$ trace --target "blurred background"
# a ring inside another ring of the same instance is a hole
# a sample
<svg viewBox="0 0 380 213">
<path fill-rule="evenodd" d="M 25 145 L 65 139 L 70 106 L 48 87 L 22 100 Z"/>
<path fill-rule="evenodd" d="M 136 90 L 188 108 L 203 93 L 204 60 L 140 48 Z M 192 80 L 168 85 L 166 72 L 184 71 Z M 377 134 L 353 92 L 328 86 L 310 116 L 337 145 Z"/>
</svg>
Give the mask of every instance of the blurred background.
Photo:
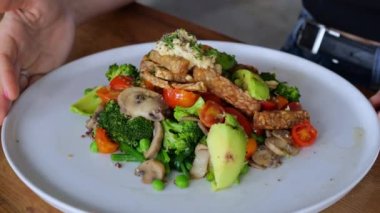
<svg viewBox="0 0 380 213">
<path fill-rule="evenodd" d="M 168 13 L 177 17 L 181 18 L 224 34 L 246 43 L 277 49 L 281 47 L 290 31 L 291 31 L 294 25 L 301 7 L 301 0 L 210 0 L 194 0 L 190 1 L 182 0 L 137 0 L 140 3 Z"/>
</svg>

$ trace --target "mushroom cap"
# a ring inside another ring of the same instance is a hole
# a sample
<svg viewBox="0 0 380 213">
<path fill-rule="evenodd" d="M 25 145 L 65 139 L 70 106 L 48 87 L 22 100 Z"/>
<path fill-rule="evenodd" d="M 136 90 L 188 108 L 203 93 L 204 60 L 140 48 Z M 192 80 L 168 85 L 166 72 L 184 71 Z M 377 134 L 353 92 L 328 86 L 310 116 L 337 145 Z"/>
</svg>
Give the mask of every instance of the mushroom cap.
<svg viewBox="0 0 380 213">
<path fill-rule="evenodd" d="M 165 168 L 163 164 L 159 161 L 153 159 L 149 159 L 151 160 L 144 161 L 141 165 L 137 167 L 135 171 L 135 175 L 140 176 L 142 176 L 142 182 L 146 184 L 148 184 L 152 182 L 152 181 L 156 179 L 163 180 L 165 175 Z"/>
<path fill-rule="evenodd" d="M 120 107 L 122 113 L 128 116 L 135 117 L 141 116 L 149 120 L 155 121 L 159 121 L 163 120 L 164 116 L 163 117 L 162 111 L 166 109 L 167 107 L 161 95 L 153 91 L 144 88 L 136 87 L 129 87 L 121 92 L 118 98 L 118 103 Z"/>
</svg>

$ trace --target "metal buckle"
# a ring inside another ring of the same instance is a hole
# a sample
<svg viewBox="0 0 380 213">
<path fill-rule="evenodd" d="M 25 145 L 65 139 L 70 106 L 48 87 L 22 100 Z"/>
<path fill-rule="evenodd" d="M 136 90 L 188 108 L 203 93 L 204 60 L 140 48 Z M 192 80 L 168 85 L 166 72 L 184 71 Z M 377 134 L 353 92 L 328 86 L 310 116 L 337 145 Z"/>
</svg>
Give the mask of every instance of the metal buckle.
<svg viewBox="0 0 380 213">
<path fill-rule="evenodd" d="M 303 27 L 302 27 L 297 39 L 297 44 L 301 47 L 308 50 L 313 54 L 317 54 L 321 46 L 324 37 L 326 33 L 328 33 L 336 37 L 338 37 L 341 35 L 337 32 L 332 30 L 327 29 L 324 25 L 317 23 L 309 21 L 306 21 Z"/>
</svg>

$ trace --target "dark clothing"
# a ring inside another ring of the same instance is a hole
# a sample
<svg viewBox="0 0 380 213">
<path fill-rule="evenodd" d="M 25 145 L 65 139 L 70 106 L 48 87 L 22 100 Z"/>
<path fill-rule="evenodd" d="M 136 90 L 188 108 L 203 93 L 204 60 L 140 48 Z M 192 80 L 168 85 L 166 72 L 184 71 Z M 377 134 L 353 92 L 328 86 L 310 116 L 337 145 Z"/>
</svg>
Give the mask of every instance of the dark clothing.
<svg viewBox="0 0 380 213">
<path fill-rule="evenodd" d="M 380 22 L 380 1 L 360 0 L 303 0 L 304 7 L 293 31 L 282 48 L 283 51 L 305 58 L 321 65 L 335 72 L 345 78 L 352 83 L 361 85 L 371 89 L 380 89 L 380 47 L 376 48 L 374 55 L 375 59 L 371 70 L 357 64 L 353 64 L 347 61 L 343 58 L 338 58 L 320 51 L 315 54 L 306 49 L 300 47 L 297 43 L 300 32 L 307 21 L 315 21 L 326 26 L 328 28 L 334 28 L 338 30 L 347 32 L 352 34 L 358 36 L 376 41 L 380 41 L 380 24 L 375 22 Z M 338 63 L 333 61 L 340 61 Z"/>
<path fill-rule="evenodd" d="M 314 18 L 317 22 L 322 23 L 328 27 L 333 28 L 366 38 L 371 40 L 380 41 L 380 0 L 303 0 L 303 4 L 305 8 Z"/>
</svg>

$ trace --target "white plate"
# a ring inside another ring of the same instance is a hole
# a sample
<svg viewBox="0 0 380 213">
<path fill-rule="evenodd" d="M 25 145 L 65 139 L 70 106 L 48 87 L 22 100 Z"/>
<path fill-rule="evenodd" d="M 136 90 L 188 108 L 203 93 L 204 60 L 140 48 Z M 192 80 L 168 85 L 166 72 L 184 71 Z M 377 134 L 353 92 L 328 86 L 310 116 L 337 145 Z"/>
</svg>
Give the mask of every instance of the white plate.
<svg viewBox="0 0 380 213">
<path fill-rule="evenodd" d="M 264 171 L 252 169 L 240 184 L 219 192 L 212 192 L 209 183 L 205 180 L 193 181 L 188 189 L 179 189 L 170 183 L 163 192 L 156 192 L 148 185 L 143 185 L 138 177 L 132 173 L 137 164 L 124 164 L 123 168 L 117 169 L 106 155 L 94 154 L 89 151 L 90 140 L 81 138 L 85 130 L 84 125 L 86 118 L 70 113 L 69 108 L 81 95 L 85 88 L 106 83 L 105 72 L 111 63 L 131 63 L 137 65 L 144 54 L 153 47 L 153 43 L 134 45 L 111 50 L 83 58 L 61 67 L 48 75 L 29 88 L 14 105 L 5 121 L 2 131 L 2 139 L 4 152 L 11 166 L 21 180 L 37 194 L 53 206 L 66 212 L 86 211 L 95 212 L 250 212 L 271 212 L 318 211 L 327 207 L 342 197 L 364 177 L 376 159 L 379 149 L 379 123 L 375 112 L 362 94 L 346 81 L 326 69 L 302 59 L 278 51 L 241 44 L 207 41 L 209 45 L 235 55 L 239 62 L 254 65 L 262 72 L 269 71 L 277 73 L 278 78 L 298 87 L 302 95 L 301 101 L 306 109 L 310 111 L 312 120 L 319 131 L 319 138 L 314 146 L 302 150 L 297 157 L 286 159 L 281 167 Z"/>
</svg>

